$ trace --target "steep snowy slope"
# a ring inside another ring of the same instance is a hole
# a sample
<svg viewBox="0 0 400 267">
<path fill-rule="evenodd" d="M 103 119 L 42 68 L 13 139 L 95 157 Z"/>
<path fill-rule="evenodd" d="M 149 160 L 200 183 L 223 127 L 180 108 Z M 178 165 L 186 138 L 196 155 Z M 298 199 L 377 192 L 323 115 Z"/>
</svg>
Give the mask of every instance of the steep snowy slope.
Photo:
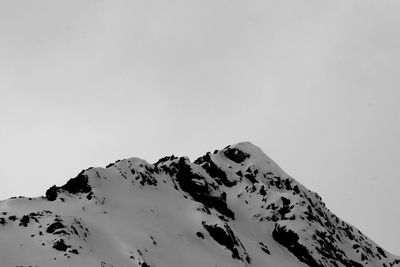
<svg viewBox="0 0 400 267">
<path fill-rule="evenodd" d="M 285 173 L 257 147 L 249 143 L 240 143 L 207 154 L 191 163 L 186 157 L 166 157 L 153 164 L 137 158 L 121 160 L 104 168 L 91 168 L 84 171 L 61 187 L 54 186 L 49 188 L 44 197 L 11 199 L 0 202 L 0 266 L 99 266 L 103 267 L 138 266 L 146 267 L 263 266 L 285 267 L 354 266 L 389 267 L 400 266 L 400 258 L 391 254 L 380 247 L 354 227 L 339 219 L 326 208 L 320 197 L 303 186 Z"/>
</svg>

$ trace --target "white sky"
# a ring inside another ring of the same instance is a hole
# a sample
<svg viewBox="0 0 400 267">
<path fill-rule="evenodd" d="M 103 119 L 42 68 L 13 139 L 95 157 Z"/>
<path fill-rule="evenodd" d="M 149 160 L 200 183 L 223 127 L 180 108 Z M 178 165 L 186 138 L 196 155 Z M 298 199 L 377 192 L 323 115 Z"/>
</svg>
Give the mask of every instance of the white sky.
<svg viewBox="0 0 400 267">
<path fill-rule="evenodd" d="M 3 0 L 0 6 L 0 199 L 21 195 L 30 196 L 42 195 L 53 184 L 61 185 L 85 168 L 92 166 L 103 166 L 118 159 L 136 156 L 152 162 L 165 155 L 188 155 L 193 159 L 209 151 L 242 141 L 250 141 L 258 146 L 287 172 L 310 189 L 319 193 L 332 211 L 357 227 L 390 252 L 400 255 L 399 171 L 400 161 L 400 89 L 400 1 L 345 0 L 325 1 L 253 1 L 185 0 L 163 1 L 157 0 L 135 1 L 43 1 Z"/>
</svg>

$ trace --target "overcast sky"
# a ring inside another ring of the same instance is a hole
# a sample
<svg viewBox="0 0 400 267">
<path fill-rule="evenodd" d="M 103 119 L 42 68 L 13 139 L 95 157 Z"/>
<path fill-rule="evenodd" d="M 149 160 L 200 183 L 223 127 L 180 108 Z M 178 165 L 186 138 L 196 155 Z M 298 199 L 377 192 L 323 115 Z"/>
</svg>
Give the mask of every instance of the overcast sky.
<svg viewBox="0 0 400 267">
<path fill-rule="evenodd" d="M 208 151 L 242 141 L 252 141 L 293 177 L 310 189 L 319 193 L 332 211 L 354 225 L 390 252 L 400 255 L 399 167 L 400 163 L 400 49 L 400 1 L 343 0 L 327 1 L 255 1 L 184 0 L 164 1 L 155 0 L 137 1 L 10 1 L 2 0 L 0 7 L 0 199 L 21 195 L 40 196 L 53 184 L 61 185 L 87 167 L 105 165 L 116 160 L 136 156 L 152 162 L 165 155 L 188 155 L 192 160 Z"/>
</svg>

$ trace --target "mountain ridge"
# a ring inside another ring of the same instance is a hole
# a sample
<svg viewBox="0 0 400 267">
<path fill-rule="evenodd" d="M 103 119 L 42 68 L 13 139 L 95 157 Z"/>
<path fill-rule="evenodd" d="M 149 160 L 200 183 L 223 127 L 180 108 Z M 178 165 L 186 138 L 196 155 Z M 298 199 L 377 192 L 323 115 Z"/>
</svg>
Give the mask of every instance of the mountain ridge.
<svg viewBox="0 0 400 267">
<path fill-rule="evenodd" d="M 119 160 L 102 168 L 90 168 L 82 171 L 63 185 L 49 187 L 44 197 L 12 199 L 0 202 L 0 256 L 10 266 L 53 266 L 162 266 L 286 266 L 308 266 L 312 267 L 331 266 L 400 266 L 400 258 L 384 250 L 353 226 L 345 222 L 329 211 L 318 194 L 309 190 L 287 174 L 258 147 L 248 142 L 242 142 L 207 154 L 191 162 L 187 157 L 167 156 L 152 164 L 138 158 Z M 14 256 L 11 248 L 17 249 L 24 258 Z M 11 244 L 3 241 L 5 236 L 12 240 Z M 19 238 L 11 239 L 12 233 Z M 36 251 L 35 256 L 28 251 Z"/>
</svg>

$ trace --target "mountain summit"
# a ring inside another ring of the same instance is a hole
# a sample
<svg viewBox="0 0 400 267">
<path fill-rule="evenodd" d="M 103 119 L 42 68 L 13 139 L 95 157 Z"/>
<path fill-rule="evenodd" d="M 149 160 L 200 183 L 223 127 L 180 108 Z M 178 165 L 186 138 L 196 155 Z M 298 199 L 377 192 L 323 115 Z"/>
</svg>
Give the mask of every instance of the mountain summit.
<svg viewBox="0 0 400 267">
<path fill-rule="evenodd" d="M 138 158 L 120 160 L 103 168 L 90 168 L 81 172 L 62 186 L 51 186 L 43 197 L 31 198 L 21 197 L 0 201 L 0 266 L 48 266 L 123 267 L 127 266 L 144 267 L 219 267 L 226 266 L 323 267 L 327 266 L 338 267 L 400 267 L 400 258 L 384 250 L 353 226 L 345 222 L 329 211 L 317 193 L 312 192 L 288 175 L 257 147 L 250 143 L 239 143 L 207 154 L 192 162 L 186 157 L 167 156 L 152 164 Z"/>
</svg>

